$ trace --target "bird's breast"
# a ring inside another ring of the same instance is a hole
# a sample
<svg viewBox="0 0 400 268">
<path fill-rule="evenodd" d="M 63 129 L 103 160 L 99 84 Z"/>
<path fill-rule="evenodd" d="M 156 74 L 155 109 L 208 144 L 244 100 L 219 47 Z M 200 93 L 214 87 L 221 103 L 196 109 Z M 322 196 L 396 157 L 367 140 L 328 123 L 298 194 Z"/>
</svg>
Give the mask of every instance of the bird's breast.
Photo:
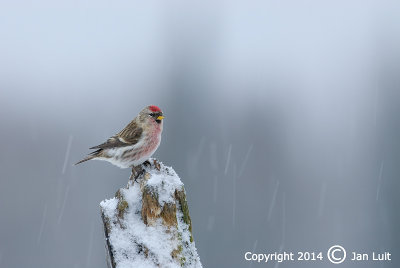
<svg viewBox="0 0 400 268">
<path fill-rule="evenodd" d="M 145 146 L 145 153 L 152 154 L 153 154 L 158 147 L 160 143 L 161 139 L 161 133 L 157 134 L 153 134 L 148 137 L 146 142 L 144 143 L 148 146 Z"/>
</svg>

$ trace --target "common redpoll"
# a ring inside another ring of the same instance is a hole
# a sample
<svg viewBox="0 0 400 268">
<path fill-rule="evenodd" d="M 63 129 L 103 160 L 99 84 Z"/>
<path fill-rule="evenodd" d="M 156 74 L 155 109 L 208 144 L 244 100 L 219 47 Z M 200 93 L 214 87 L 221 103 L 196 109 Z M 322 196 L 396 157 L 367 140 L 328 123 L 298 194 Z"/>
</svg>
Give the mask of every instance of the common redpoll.
<svg viewBox="0 0 400 268">
<path fill-rule="evenodd" d="M 111 137 L 105 142 L 89 149 L 97 149 L 88 156 L 74 165 L 76 165 L 89 160 L 102 160 L 107 161 L 121 168 L 127 168 L 131 167 L 134 174 L 134 168 L 140 165 L 149 159 L 158 148 L 161 140 L 161 135 L 163 128 L 163 121 L 164 117 L 160 108 L 156 106 L 152 105 L 144 108 L 137 117 L 132 120 L 122 131 Z"/>
</svg>

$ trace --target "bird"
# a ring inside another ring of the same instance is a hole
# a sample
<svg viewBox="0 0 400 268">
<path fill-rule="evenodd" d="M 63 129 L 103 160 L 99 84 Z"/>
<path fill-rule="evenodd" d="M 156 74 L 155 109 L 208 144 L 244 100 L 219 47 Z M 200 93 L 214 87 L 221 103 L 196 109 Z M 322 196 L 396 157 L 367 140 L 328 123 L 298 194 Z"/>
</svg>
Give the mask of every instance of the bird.
<svg viewBox="0 0 400 268">
<path fill-rule="evenodd" d="M 139 167 L 142 163 L 149 164 L 148 159 L 152 156 L 159 146 L 161 141 L 161 136 L 163 128 L 163 121 L 164 117 L 163 113 L 159 107 L 154 105 L 149 105 L 142 109 L 138 115 L 122 130 L 109 138 L 102 144 L 89 148 L 96 151 L 91 152 L 88 156 L 75 164 L 76 165 L 80 164 L 89 160 L 100 160 L 107 161 L 120 168 L 132 168 L 132 173 L 131 178 L 135 173 L 135 180 L 142 173 L 143 169 L 138 173 L 135 167 Z"/>
</svg>

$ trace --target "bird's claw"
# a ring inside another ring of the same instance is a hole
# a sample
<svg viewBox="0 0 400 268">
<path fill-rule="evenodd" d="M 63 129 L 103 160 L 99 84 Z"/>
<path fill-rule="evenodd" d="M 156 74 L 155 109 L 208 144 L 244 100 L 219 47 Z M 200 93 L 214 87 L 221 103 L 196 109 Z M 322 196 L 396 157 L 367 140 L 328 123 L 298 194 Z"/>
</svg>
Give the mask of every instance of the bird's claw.
<svg viewBox="0 0 400 268">
<path fill-rule="evenodd" d="M 145 169 L 140 165 L 138 166 L 132 167 L 132 172 L 130 178 L 130 180 L 134 179 L 134 182 L 138 182 L 137 179 L 145 173 Z M 141 170 L 138 170 L 139 169 Z"/>
</svg>

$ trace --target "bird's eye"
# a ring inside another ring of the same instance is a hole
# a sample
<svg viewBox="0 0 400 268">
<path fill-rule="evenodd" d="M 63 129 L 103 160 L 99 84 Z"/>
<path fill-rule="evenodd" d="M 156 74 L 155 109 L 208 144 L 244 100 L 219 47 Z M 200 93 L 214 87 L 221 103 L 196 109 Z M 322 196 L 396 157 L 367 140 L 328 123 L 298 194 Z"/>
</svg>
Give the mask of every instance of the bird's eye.
<svg viewBox="0 0 400 268">
<path fill-rule="evenodd" d="M 155 116 L 155 113 L 150 113 L 149 115 L 153 117 Z"/>
</svg>

